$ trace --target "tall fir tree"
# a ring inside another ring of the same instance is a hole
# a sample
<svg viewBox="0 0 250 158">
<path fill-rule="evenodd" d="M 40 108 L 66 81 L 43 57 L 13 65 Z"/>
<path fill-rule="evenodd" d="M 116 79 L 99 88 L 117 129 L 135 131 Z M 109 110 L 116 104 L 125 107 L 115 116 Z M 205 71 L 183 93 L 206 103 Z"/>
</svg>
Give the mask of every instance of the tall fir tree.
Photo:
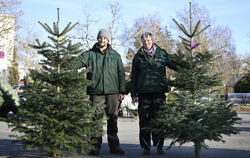
<svg viewBox="0 0 250 158">
<path fill-rule="evenodd" d="M 231 111 L 230 107 L 227 102 L 219 98 L 218 93 L 218 87 L 222 84 L 219 74 L 211 74 L 211 63 L 213 62 L 214 58 L 212 54 L 208 52 L 201 52 L 197 51 L 200 44 L 198 43 L 192 43 L 194 37 L 198 35 L 205 30 L 208 26 L 203 29 L 199 30 L 200 20 L 193 28 L 192 24 L 191 3 L 190 4 L 190 14 L 189 31 L 183 25 L 178 23 L 175 19 L 173 19 L 179 28 L 188 38 L 181 37 L 185 50 L 178 50 L 178 52 L 171 57 L 177 63 L 188 63 L 186 67 L 177 67 L 177 71 L 173 77 L 174 79 L 168 83 L 176 88 L 168 94 L 168 98 L 166 104 L 162 106 L 159 115 L 152 121 L 153 131 L 157 132 L 163 135 L 163 137 L 173 139 L 169 147 L 169 148 L 176 143 L 182 144 L 193 141 L 195 149 L 195 157 L 200 157 L 202 147 L 209 147 L 205 144 L 205 140 L 214 141 L 224 141 L 222 135 L 222 134 L 229 135 L 238 133 L 237 129 L 233 126 L 240 119 L 235 111 Z"/>
<path fill-rule="evenodd" d="M 8 77 L 9 82 L 11 86 L 16 85 L 17 85 L 20 83 L 18 82 L 19 78 L 19 73 L 18 69 L 17 54 L 16 49 L 15 49 L 13 54 L 13 58 L 11 62 L 11 67 L 8 68 L 9 72 Z"/>
<path fill-rule="evenodd" d="M 39 51 L 36 51 L 44 57 L 41 61 L 42 71 L 32 70 L 31 69 L 29 74 L 25 79 L 25 92 L 24 96 L 25 100 L 20 107 L 15 119 L 10 120 L 10 124 L 13 128 L 13 131 L 22 133 L 22 135 L 11 135 L 17 138 L 17 142 L 21 141 L 26 149 L 35 149 L 41 151 L 46 151 L 50 153 L 53 158 L 59 155 L 65 155 L 66 151 L 75 154 L 80 151 L 85 153 L 92 149 L 94 143 L 91 137 L 96 137 L 101 135 L 102 131 L 97 129 L 103 126 L 103 121 L 92 121 L 95 114 L 95 107 L 92 107 L 86 91 L 91 82 L 86 79 L 86 73 L 90 70 L 88 69 L 79 72 L 75 70 L 70 69 L 67 63 L 71 61 L 77 54 L 82 53 L 81 44 L 79 43 L 74 44 L 69 40 L 65 38 L 67 33 L 74 28 L 77 24 L 71 25 L 71 21 L 60 33 L 59 26 L 59 8 L 58 11 L 58 21 L 53 23 L 53 29 L 48 24 L 39 22 L 44 29 L 50 34 L 49 38 L 50 42 L 45 42 L 41 44 L 37 38 L 36 45 L 31 46 Z"/>
</svg>

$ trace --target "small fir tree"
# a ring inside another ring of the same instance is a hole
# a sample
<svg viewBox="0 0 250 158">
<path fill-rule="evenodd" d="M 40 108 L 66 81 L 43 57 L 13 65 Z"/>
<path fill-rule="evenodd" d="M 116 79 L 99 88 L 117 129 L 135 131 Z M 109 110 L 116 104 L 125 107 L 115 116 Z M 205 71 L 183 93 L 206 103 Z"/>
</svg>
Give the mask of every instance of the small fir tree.
<svg viewBox="0 0 250 158">
<path fill-rule="evenodd" d="M 174 79 L 168 82 L 176 88 L 168 94 L 167 103 L 161 107 L 160 113 L 152 123 L 154 131 L 164 136 L 164 138 L 171 138 L 172 140 L 169 148 L 176 143 L 182 144 L 193 141 L 195 149 L 195 157 L 200 157 L 201 149 L 203 147 L 209 147 L 205 144 L 205 140 L 216 141 L 223 141 L 222 134 L 228 135 L 232 134 L 236 134 L 239 132 L 233 126 L 239 119 L 236 112 L 230 110 L 230 108 L 226 102 L 218 97 L 217 88 L 222 83 L 218 74 L 211 74 L 211 65 L 214 59 L 212 54 L 208 52 L 203 53 L 195 50 L 200 45 L 199 43 L 193 44 L 192 42 L 193 38 L 205 30 L 208 26 L 200 31 L 199 30 L 200 21 L 195 25 L 194 30 L 192 26 L 191 7 L 191 2 L 190 5 L 190 29 L 188 33 L 187 29 L 181 24 L 180 24 L 173 19 L 174 21 L 181 30 L 188 38 L 180 37 L 185 48 L 185 50 L 179 50 L 176 54 L 172 56 L 172 60 L 181 65 L 181 63 L 189 63 L 184 67 L 177 67 L 177 71 L 173 77 Z"/>
<path fill-rule="evenodd" d="M 19 106 L 19 99 L 18 95 L 14 92 L 12 87 L 11 86 L 4 77 L 0 75 L 0 117 L 3 118 L 7 118 L 8 113 L 11 111 L 14 113 L 18 112 L 17 111 L 17 107 Z"/>
<path fill-rule="evenodd" d="M 85 153 L 94 147 L 90 145 L 95 143 L 90 137 L 96 137 L 102 134 L 102 130 L 98 130 L 102 124 L 102 120 L 98 121 L 92 121 L 95 113 L 95 107 L 92 107 L 86 91 L 91 82 L 85 78 L 89 68 L 80 72 L 70 69 L 67 63 L 71 61 L 73 57 L 82 52 L 80 43 L 72 44 L 70 40 L 65 39 L 66 34 L 76 25 L 75 23 L 72 27 L 70 22 L 60 33 L 59 28 L 59 8 L 58 11 L 58 21 L 53 23 L 53 29 L 50 28 L 48 24 L 39 22 L 41 25 L 51 36 L 47 37 L 51 40 L 51 43 L 45 42 L 40 44 L 39 40 L 36 40 L 37 44 L 31 46 L 34 48 L 44 57 L 41 63 L 42 67 L 42 71 L 31 70 L 29 75 L 25 79 L 25 92 L 24 96 L 25 100 L 20 107 L 15 119 L 10 120 L 10 124 L 14 131 L 22 133 L 22 135 L 11 135 L 17 138 L 17 141 L 23 142 L 25 149 L 35 149 L 41 151 L 48 151 L 54 158 L 58 155 L 65 155 L 65 151 L 75 154 L 79 151 Z"/>
<path fill-rule="evenodd" d="M 245 75 L 241 80 L 237 82 L 234 88 L 235 93 L 250 93 L 250 69 L 249 71 L 245 73 Z"/>
</svg>

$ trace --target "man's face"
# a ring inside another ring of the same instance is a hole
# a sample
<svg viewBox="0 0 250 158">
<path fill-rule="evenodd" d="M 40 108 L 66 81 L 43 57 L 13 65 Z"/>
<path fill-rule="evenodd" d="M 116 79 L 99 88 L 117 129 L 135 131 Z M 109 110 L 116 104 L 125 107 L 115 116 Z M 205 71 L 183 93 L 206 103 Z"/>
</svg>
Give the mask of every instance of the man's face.
<svg viewBox="0 0 250 158">
<path fill-rule="evenodd" d="M 108 43 L 108 39 L 105 37 L 99 37 L 98 39 L 98 43 L 100 47 L 107 47 Z"/>
<path fill-rule="evenodd" d="M 153 41 L 149 35 L 148 37 L 146 37 L 142 40 L 143 46 L 145 49 L 150 50 L 151 49 L 153 45 Z"/>
</svg>

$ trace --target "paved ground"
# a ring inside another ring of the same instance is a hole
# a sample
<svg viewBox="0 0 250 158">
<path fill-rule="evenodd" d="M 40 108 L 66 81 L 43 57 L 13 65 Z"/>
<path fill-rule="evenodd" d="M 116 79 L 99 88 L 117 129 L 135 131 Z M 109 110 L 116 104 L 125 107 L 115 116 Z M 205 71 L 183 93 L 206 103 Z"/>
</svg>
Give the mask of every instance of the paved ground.
<svg viewBox="0 0 250 158">
<path fill-rule="evenodd" d="M 156 155 L 153 147 L 151 151 L 151 155 L 143 156 L 141 153 L 142 151 L 139 145 L 138 134 L 138 119 L 120 118 L 118 123 L 119 127 L 119 134 L 121 146 L 125 151 L 125 155 L 119 156 L 109 154 L 106 135 L 104 136 L 103 141 L 104 141 L 100 155 L 96 156 L 92 156 L 80 155 L 77 157 L 84 158 L 88 158 L 86 157 L 95 158 L 138 158 L 142 157 L 147 158 L 151 158 L 155 157 L 160 158 L 194 158 L 194 151 L 193 144 L 185 144 L 180 148 L 174 147 L 169 150 L 165 151 L 165 155 Z M 207 142 L 210 148 L 208 149 L 202 149 L 202 158 L 250 158 L 250 112 L 239 112 L 239 116 L 243 119 L 239 122 L 242 123 L 235 126 L 241 130 L 240 135 L 224 136 L 225 143 L 211 142 Z M 28 151 L 23 149 L 21 144 L 11 144 L 11 138 L 7 135 L 11 134 L 10 130 L 4 122 L 0 122 L 0 157 L 3 158 L 47 158 L 46 153 L 38 153 L 34 151 Z M 165 146 L 166 148 L 171 141 L 165 141 Z"/>
</svg>

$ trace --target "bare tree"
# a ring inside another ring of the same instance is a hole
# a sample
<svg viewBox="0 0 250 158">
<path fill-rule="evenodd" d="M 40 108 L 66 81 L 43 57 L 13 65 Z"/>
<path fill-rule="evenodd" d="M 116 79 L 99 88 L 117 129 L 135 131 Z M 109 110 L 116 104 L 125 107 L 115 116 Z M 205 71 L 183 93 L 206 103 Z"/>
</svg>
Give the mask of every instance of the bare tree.
<svg viewBox="0 0 250 158">
<path fill-rule="evenodd" d="M 122 23 L 122 18 L 120 14 L 120 6 L 119 2 L 114 2 L 116 3 L 110 3 L 109 5 L 109 9 L 112 16 L 111 21 L 109 24 L 108 29 L 111 35 L 111 42 L 112 46 L 116 49 L 118 49 L 121 47 L 125 47 L 125 46 L 130 40 L 134 38 L 140 33 L 141 33 L 141 29 L 135 30 L 130 30 L 127 28 L 125 23 Z M 121 32 L 126 32 L 126 36 L 124 36 L 124 33 L 119 33 Z"/>
<path fill-rule="evenodd" d="M 13 16 L 15 19 L 15 30 L 18 31 L 21 27 L 20 18 L 23 14 L 23 13 L 19 6 L 20 6 L 21 2 L 20 0 L 0 0 L 0 14 L 4 15 Z M 0 18 L 0 22 L 3 21 L 4 21 L 4 24 L 1 25 L 4 26 L 6 32 L 10 26 L 9 27 L 5 27 L 9 25 L 9 23 L 4 16 L 1 16 Z"/>
<path fill-rule="evenodd" d="M 117 2 L 113 2 L 115 3 L 111 3 L 108 5 L 108 9 L 111 15 L 111 21 L 108 23 L 106 28 L 109 32 L 111 36 L 111 41 L 109 41 L 109 42 L 115 50 L 125 46 L 128 42 L 130 40 L 135 37 L 138 33 L 139 31 L 134 32 L 128 31 L 127 27 L 126 29 L 126 24 L 122 23 L 120 12 L 120 4 Z M 96 19 L 94 19 L 93 14 L 87 7 L 85 7 L 84 12 L 84 24 L 80 24 L 77 28 L 77 35 L 74 36 L 75 39 L 80 39 L 83 44 L 84 49 L 87 50 L 91 48 L 96 40 L 96 35 L 93 35 L 92 30 L 93 32 L 93 28 L 92 25 L 97 25 L 100 20 Z M 125 29 L 126 31 L 126 37 L 120 32 L 124 32 Z"/>
<path fill-rule="evenodd" d="M 38 65 L 39 58 L 37 54 L 27 45 L 31 44 L 34 40 L 36 36 L 34 32 L 30 29 L 26 27 L 24 23 L 20 21 L 20 17 L 24 14 L 23 13 L 20 7 L 21 1 L 19 0 L 0 0 L 0 14 L 3 16 L 0 16 L 0 28 L 0 33 L 1 31 L 0 37 L 1 39 L 2 32 L 5 32 L 5 34 L 9 34 L 13 32 L 14 39 L 13 44 L 11 47 L 13 53 L 15 51 L 12 56 L 8 57 L 10 61 L 16 61 L 20 64 L 18 64 L 19 74 L 21 71 L 22 75 L 26 75 L 24 74 L 28 73 L 28 69 L 32 69 L 39 68 L 39 63 Z M 6 16 L 14 18 L 14 23 L 11 25 L 11 21 L 6 18 Z M 14 28 L 6 27 L 6 26 L 14 26 Z"/>
<path fill-rule="evenodd" d="M 166 25 L 165 27 L 161 26 L 161 21 L 157 15 L 153 15 L 153 16 L 144 17 L 136 19 L 130 31 L 131 32 L 139 32 L 132 38 L 134 39 L 130 40 L 130 48 L 135 49 L 135 50 L 140 48 L 142 45 L 141 40 L 140 38 L 142 33 L 147 31 L 152 33 L 154 37 L 154 42 L 169 53 L 173 53 L 175 49 L 175 41 L 174 41 L 170 32 Z M 125 32 L 125 35 L 129 33 Z"/>
<path fill-rule="evenodd" d="M 95 21 L 92 15 L 90 10 L 86 7 L 85 7 L 83 11 L 84 19 L 84 24 L 80 24 L 76 26 L 76 30 L 77 34 L 72 37 L 75 39 L 77 39 L 81 41 L 82 44 L 83 42 L 83 48 L 84 50 L 88 50 L 92 48 L 93 44 L 96 40 L 96 37 L 91 34 L 91 29 L 93 24 L 98 22 L 97 21 L 96 19 Z"/>
<path fill-rule="evenodd" d="M 24 73 L 22 74 L 28 74 L 30 69 L 34 69 L 38 70 L 41 68 L 39 64 L 40 58 L 41 58 L 37 52 L 28 45 L 30 44 L 34 44 L 37 37 L 37 35 L 33 32 L 31 30 L 27 30 L 27 31 L 26 35 L 21 36 L 23 37 L 18 37 L 19 40 L 17 41 L 16 45 L 18 48 L 18 53 L 19 51 L 17 58 L 19 62 L 20 66 L 20 71 Z M 26 42 L 21 42 L 24 41 Z"/>
<path fill-rule="evenodd" d="M 115 41 L 116 40 L 120 40 L 116 38 L 118 37 L 116 36 L 119 29 L 120 21 L 121 18 L 119 12 L 120 14 L 120 7 L 119 2 L 114 2 L 116 3 L 110 3 L 109 6 L 110 11 L 112 15 L 111 21 L 108 27 L 108 31 L 110 32 L 111 36 L 111 40 L 110 42 L 112 46 Z"/>
</svg>

